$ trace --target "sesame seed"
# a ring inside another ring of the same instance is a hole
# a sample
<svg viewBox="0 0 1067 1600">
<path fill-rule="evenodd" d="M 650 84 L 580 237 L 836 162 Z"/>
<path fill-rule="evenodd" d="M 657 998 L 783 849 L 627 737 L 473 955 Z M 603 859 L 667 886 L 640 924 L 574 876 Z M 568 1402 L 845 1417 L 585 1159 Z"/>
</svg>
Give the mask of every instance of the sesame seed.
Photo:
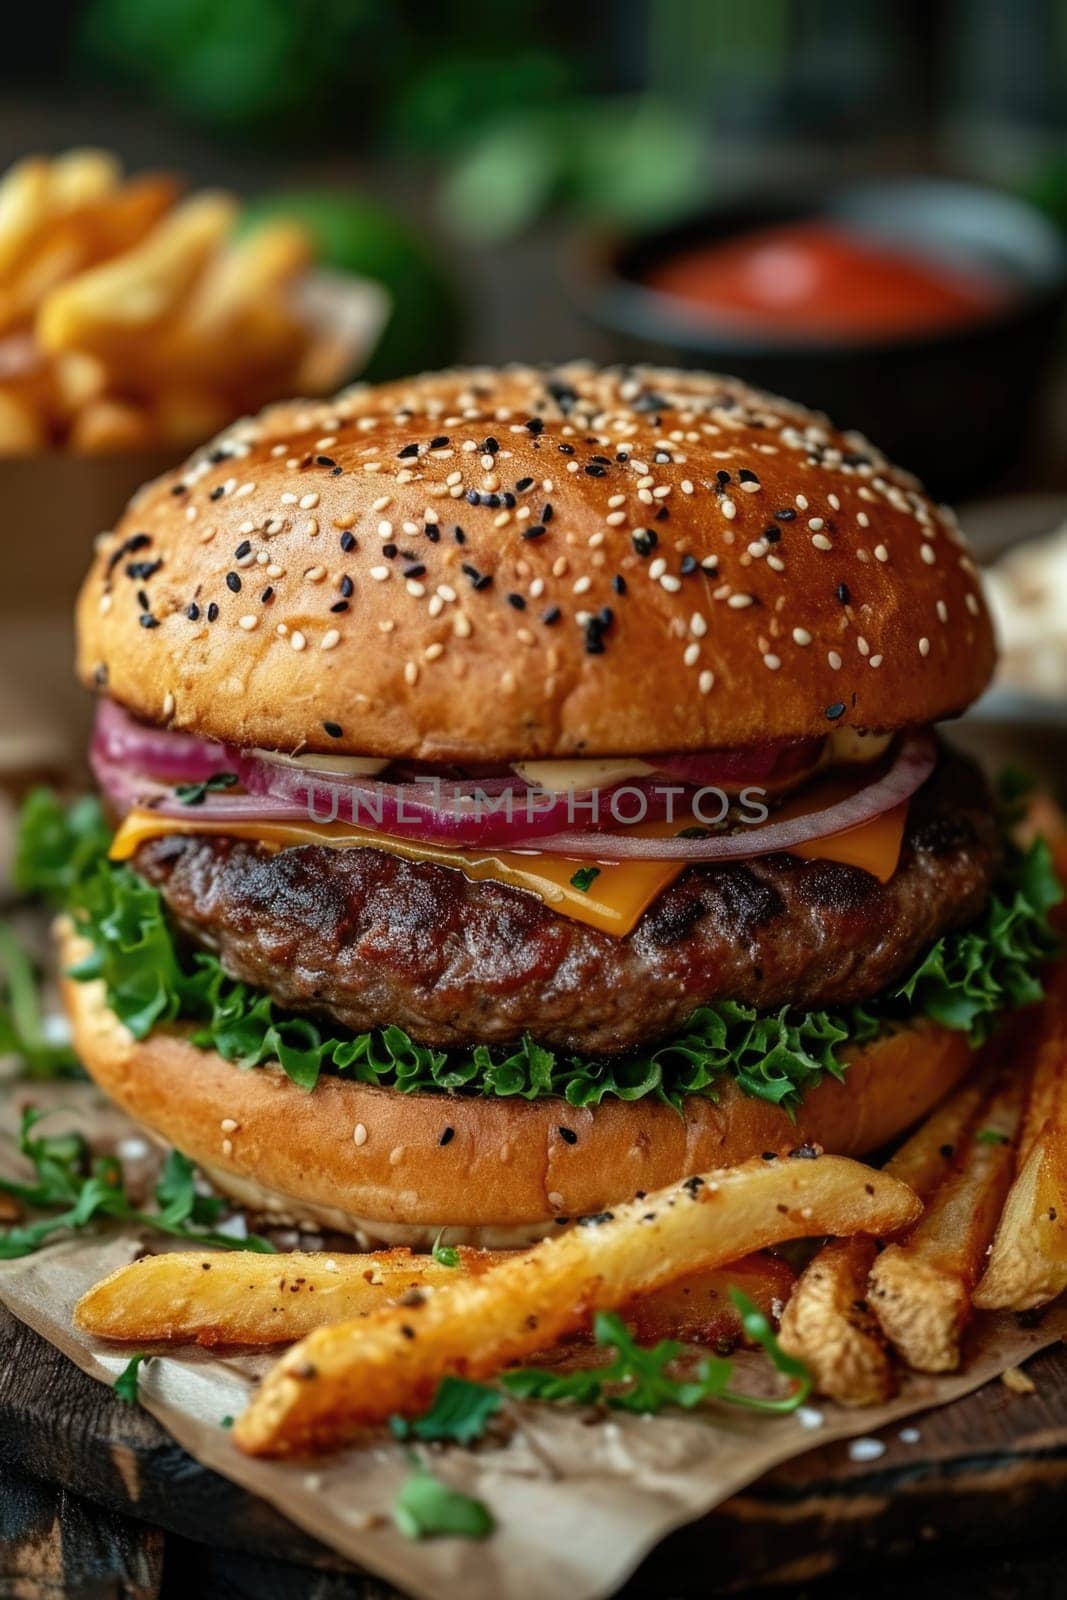
<svg viewBox="0 0 1067 1600">
<path fill-rule="evenodd" d="M 727 605 L 732 609 L 744 609 L 754 604 L 754 596 L 744 593 L 735 593 L 730 595 L 727 601 Z"/>
<path fill-rule="evenodd" d="M 698 680 L 698 686 L 700 693 L 705 695 L 709 693 L 713 686 L 715 681 L 713 672 L 709 670 L 705 670 L 700 673 Z"/>
<path fill-rule="evenodd" d="M 699 638 L 705 636 L 707 631 L 707 621 L 701 613 L 693 613 L 690 619 L 690 630 L 695 637 Z"/>
<path fill-rule="evenodd" d="M 795 643 L 799 646 L 805 646 L 810 645 L 812 638 L 811 633 L 806 629 L 802 627 L 795 627 L 792 631 L 792 636 Z"/>
<path fill-rule="evenodd" d="M 323 650 L 331 650 L 337 646 L 340 641 L 340 632 L 335 628 L 330 628 L 323 636 L 320 648 Z"/>
<path fill-rule="evenodd" d="M 811 542 L 814 547 L 821 551 L 829 551 L 833 548 L 831 540 L 824 533 L 816 533 L 811 537 Z"/>
<path fill-rule="evenodd" d="M 683 659 L 686 666 L 694 666 L 700 658 L 700 645 L 694 642 L 687 646 L 683 654 Z"/>
<path fill-rule="evenodd" d="M 889 552 L 885 545 L 881 543 L 874 548 L 874 552 L 875 559 L 882 563 L 888 562 L 889 558 Z"/>
<path fill-rule="evenodd" d="M 920 554 L 924 563 L 933 566 L 936 562 L 936 554 L 932 546 L 928 543 L 923 542 L 920 546 Z"/>
<path fill-rule="evenodd" d="M 298 652 L 303 651 L 306 647 L 306 636 L 299 630 L 294 630 L 291 635 L 290 642 L 293 649 Z"/>
<path fill-rule="evenodd" d="M 368 1134 L 365 1124 L 357 1123 L 353 1131 L 353 1139 L 354 1143 L 357 1147 L 361 1147 L 367 1142 Z"/>
<path fill-rule="evenodd" d="M 732 520 L 736 517 L 737 511 L 736 503 L 728 497 L 724 497 L 720 502 L 720 508 L 723 514 L 728 520 Z"/>
<path fill-rule="evenodd" d="M 416 662 L 409 660 L 405 665 L 403 675 L 406 683 L 412 686 L 417 683 L 419 675 L 419 668 Z"/>
<path fill-rule="evenodd" d="M 169 691 L 165 695 L 163 700 L 162 711 L 163 716 L 168 719 L 173 716 L 175 708 L 175 698 L 173 693 Z"/>
<path fill-rule="evenodd" d="M 239 626 L 244 630 L 249 632 L 254 630 L 258 624 L 258 617 L 254 614 L 247 614 L 239 618 Z"/>
<path fill-rule="evenodd" d="M 369 574 L 372 579 L 379 582 L 387 580 L 390 576 L 390 569 L 386 566 L 376 566 L 369 569 Z"/>
<path fill-rule="evenodd" d="M 829 650 L 827 656 L 828 663 L 832 670 L 836 671 L 840 670 L 843 664 L 841 655 L 836 650 Z"/>
<path fill-rule="evenodd" d="M 929 655 L 931 646 L 929 638 L 924 636 L 919 639 L 919 654 L 925 658 Z"/>
<path fill-rule="evenodd" d="M 660 581 L 661 587 L 668 592 L 672 593 L 680 591 L 682 580 L 668 573 L 661 575 Z"/>
<path fill-rule="evenodd" d="M 764 665 L 770 670 L 775 671 L 781 668 L 781 660 L 776 654 L 770 653 L 765 653 L 763 657 Z"/>
</svg>

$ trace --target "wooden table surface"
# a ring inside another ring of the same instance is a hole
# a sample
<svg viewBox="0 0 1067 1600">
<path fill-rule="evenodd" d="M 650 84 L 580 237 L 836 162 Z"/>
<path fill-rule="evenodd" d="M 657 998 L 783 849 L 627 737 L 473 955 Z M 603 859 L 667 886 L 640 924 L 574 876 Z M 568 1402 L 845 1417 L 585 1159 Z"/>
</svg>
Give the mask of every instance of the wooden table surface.
<svg viewBox="0 0 1067 1600">
<path fill-rule="evenodd" d="M 1018 1395 L 998 1381 L 954 1404 L 915 1418 L 919 1442 L 901 1441 L 899 1425 L 885 1431 L 886 1452 L 874 1462 L 853 1462 L 843 1442 L 820 1447 L 784 1465 L 708 1517 L 673 1535 L 648 1559 L 625 1590 L 627 1600 L 643 1596 L 692 1597 L 775 1586 L 777 1593 L 816 1591 L 818 1600 L 851 1600 L 861 1578 L 864 1600 L 888 1600 L 907 1585 L 910 1600 L 994 1596 L 1006 1600 L 1067 1595 L 1058 1513 L 1067 1501 L 1067 1351 L 1056 1345 L 1028 1364 L 1036 1392 Z M 192 1461 L 147 1412 L 121 1402 L 0 1308 L 0 1600 L 140 1600 L 239 1597 L 262 1600 L 395 1600 L 392 1586 L 357 1572 L 261 1501 Z"/>
</svg>

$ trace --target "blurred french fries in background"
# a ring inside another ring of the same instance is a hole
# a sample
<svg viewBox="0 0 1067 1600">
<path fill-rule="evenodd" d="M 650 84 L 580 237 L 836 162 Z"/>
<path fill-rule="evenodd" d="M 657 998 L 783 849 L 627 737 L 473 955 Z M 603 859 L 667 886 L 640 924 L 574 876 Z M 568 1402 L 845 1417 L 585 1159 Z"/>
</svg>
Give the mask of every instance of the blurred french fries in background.
<svg viewBox="0 0 1067 1600">
<path fill-rule="evenodd" d="M 182 200 L 179 179 L 158 173 L 126 180 L 115 157 L 101 150 L 78 150 L 53 158 L 27 158 L 0 177 L 0 455 L 26 455 L 57 448 L 88 454 L 192 445 L 211 436 L 235 417 L 292 392 L 331 392 L 350 375 L 353 346 L 310 318 L 301 290 L 314 263 L 310 239 L 296 223 L 278 220 L 236 237 L 239 206 L 230 195 L 207 192 Z"/>
</svg>

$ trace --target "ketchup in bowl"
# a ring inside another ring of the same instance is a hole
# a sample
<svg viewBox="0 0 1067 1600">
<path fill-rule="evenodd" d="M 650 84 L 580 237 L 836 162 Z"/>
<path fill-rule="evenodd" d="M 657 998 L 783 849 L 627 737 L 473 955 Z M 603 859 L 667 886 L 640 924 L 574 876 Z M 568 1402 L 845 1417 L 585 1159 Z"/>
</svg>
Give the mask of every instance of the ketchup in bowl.
<svg viewBox="0 0 1067 1600">
<path fill-rule="evenodd" d="M 815 221 L 782 224 L 690 247 L 650 267 L 644 278 L 649 287 L 678 299 L 714 320 L 795 337 L 810 335 L 846 340 L 868 337 L 898 337 L 935 331 L 982 318 L 1006 303 L 1011 289 L 991 274 L 944 264 L 829 222 Z"/>
</svg>

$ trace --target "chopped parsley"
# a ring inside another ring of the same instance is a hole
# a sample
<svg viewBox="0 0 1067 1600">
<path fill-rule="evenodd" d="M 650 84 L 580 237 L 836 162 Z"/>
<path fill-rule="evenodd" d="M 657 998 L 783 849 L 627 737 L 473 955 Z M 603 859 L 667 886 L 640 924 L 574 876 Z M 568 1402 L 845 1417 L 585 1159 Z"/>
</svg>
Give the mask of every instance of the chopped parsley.
<svg viewBox="0 0 1067 1600">
<path fill-rule="evenodd" d="M 582 892 L 588 892 L 596 878 L 600 875 L 601 868 L 596 867 L 579 868 L 570 879 L 570 885 Z"/>
<path fill-rule="evenodd" d="M 394 1505 L 394 1521 L 400 1533 L 411 1540 L 447 1536 L 481 1540 L 489 1536 L 494 1530 L 493 1517 L 484 1503 L 448 1486 L 421 1464 L 404 1483 Z"/>
<path fill-rule="evenodd" d="M 440 1265 L 450 1268 L 454 1268 L 458 1266 L 460 1260 L 458 1250 L 454 1247 L 442 1244 L 443 1229 L 436 1237 L 432 1246 L 432 1258 Z"/>
<path fill-rule="evenodd" d="M 1062 896 L 1048 847 L 1040 838 L 1025 852 L 1009 847 L 1001 877 L 978 920 L 937 940 L 903 982 L 870 1002 L 828 1009 L 763 1013 L 739 1002 L 721 1001 L 696 1009 L 676 1037 L 616 1059 L 594 1058 L 548 1049 L 526 1036 L 515 1046 L 445 1051 L 421 1045 L 395 1024 L 357 1035 L 283 1010 L 267 994 L 227 976 L 215 955 L 178 945 L 159 894 L 127 867 L 106 860 L 107 836 L 80 802 L 76 821 L 45 791 L 36 791 L 23 809 L 18 858 L 21 887 L 39 890 L 67 908 L 92 951 L 71 975 L 103 981 L 111 1009 L 139 1040 L 164 1023 L 189 1022 L 193 1043 L 245 1068 L 276 1061 L 299 1087 L 311 1090 L 324 1069 L 408 1093 L 443 1091 L 532 1099 L 554 1095 L 577 1107 L 653 1096 L 680 1109 L 688 1094 L 714 1098 L 730 1076 L 743 1092 L 792 1110 L 825 1075 L 843 1076 L 845 1045 L 868 1043 L 885 1031 L 927 1016 L 980 1044 L 989 1036 L 1002 1012 L 1041 997 L 1040 967 L 1057 947 L 1047 914 Z"/>
<path fill-rule="evenodd" d="M 35 1131 L 45 1114 L 31 1106 L 23 1112 L 18 1147 L 33 1169 L 33 1182 L 22 1183 L 0 1177 L 0 1190 L 32 1210 L 45 1210 L 49 1215 L 0 1230 L 0 1261 L 25 1257 L 63 1233 L 83 1229 L 98 1217 L 132 1223 L 172 1237 L 215 1247 L 270 1252 L 275 1247 L 257 1235 L 238 1238 L 212 1229 L 225 1203 L 221 1199 L 201 1194 L 196 1187 L 194 1165 L 178 1151 L 169 1152 L 155 1189 L 156 1210 L 138 1209 L 126 1193 L 121 1166 L 113 1155 L 94 1155 L 83 1135 L 77 1132 L 46 1135 Z"/>
<path fill-rule="evenodd" d="M 974 1136 L 975 1142 L 986 1145 L 1003 1145 L 1011 1142 L 1009 1135 L 993 1128 L 982 1128 L 977 1130 Z"/>
<path fill-rule="evenodd" d="M 139 1353 L 133 1356 L 116 1379 L 114 1386 L 114 1394 L 121 1400 L 130 1405 L 139 1403 L 139 1370 L 142 1364 L 152 1359 L 151 1354 Z"/>
</svg>

